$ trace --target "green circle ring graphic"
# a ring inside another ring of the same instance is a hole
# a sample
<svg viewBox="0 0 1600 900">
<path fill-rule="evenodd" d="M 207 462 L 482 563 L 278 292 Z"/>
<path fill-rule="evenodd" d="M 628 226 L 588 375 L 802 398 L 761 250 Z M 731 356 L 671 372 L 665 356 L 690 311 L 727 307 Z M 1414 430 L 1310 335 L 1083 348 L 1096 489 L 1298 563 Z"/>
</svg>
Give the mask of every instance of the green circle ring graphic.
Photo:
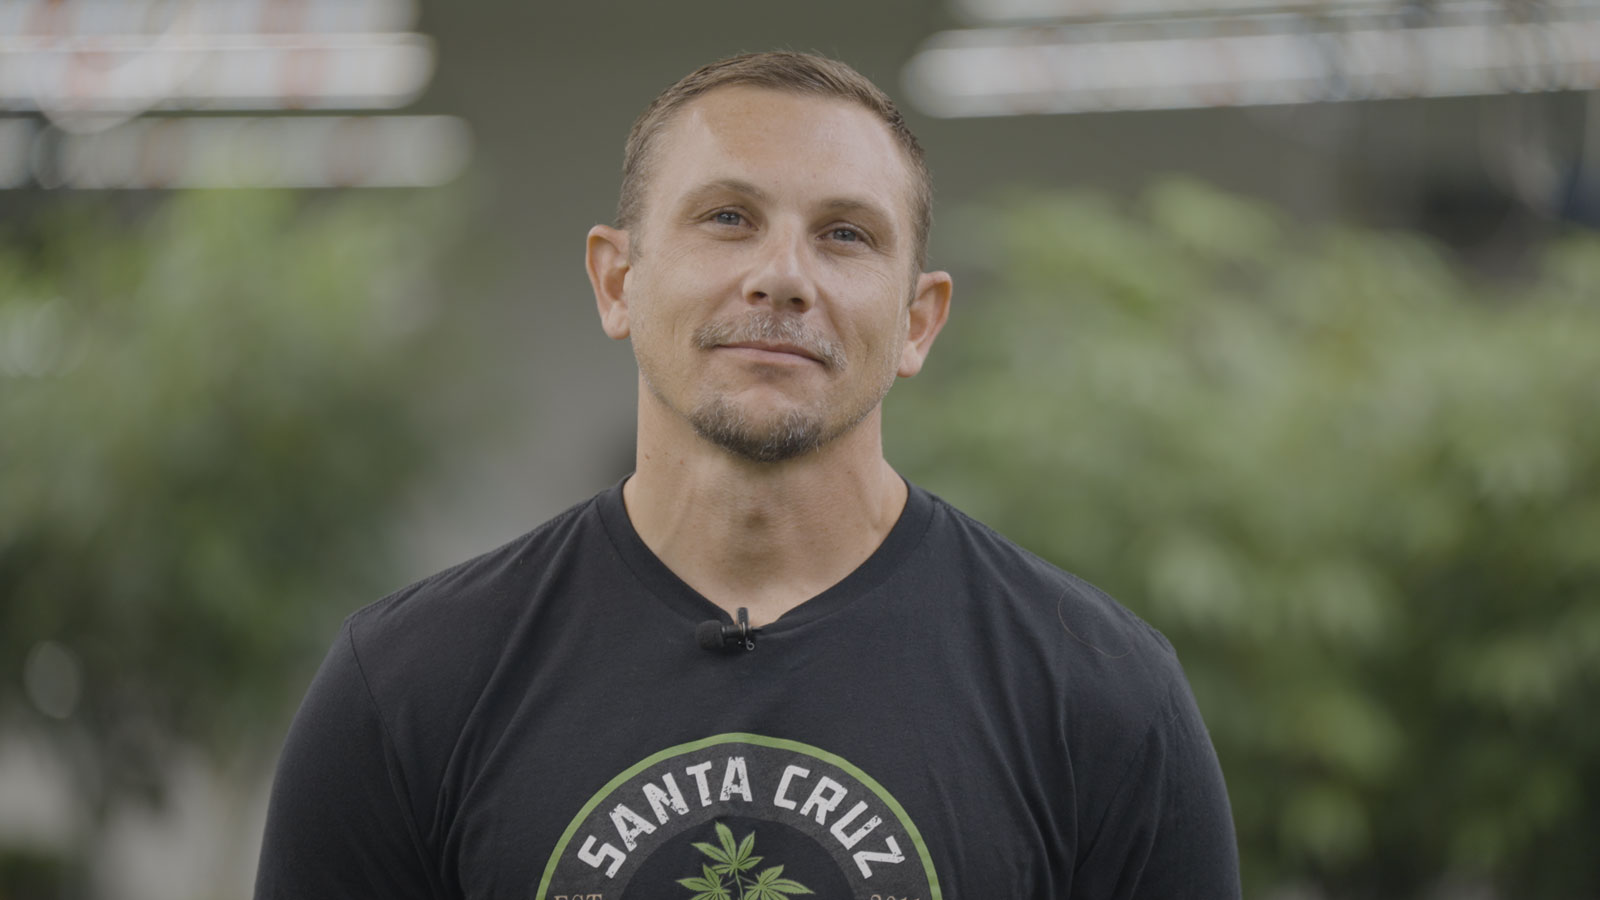
<svg viewBox="0 0 1600 900">
<path fill-rule="evenodd" d="M 589 822 L 599 807 L 630 782 L 653 767 L 677 757 L 726 745 L 744 745 L 791 753 L 829 765 L 853 779 L 873 794 L 894 817 L 920 860 L 928 891 L 927 900 L 943 900 L 937 877 L 928 848 L 922 836 L 901 804 L 876 780 L 841 756 L 802 742 L 748 733 L 735 732 L 721 734 L 665 748 L 646 757 L 614 777 L 596 792 L 574 816 L 551 853 L 535 895 L 535 900 L 548 900 L 551 884 L 572 842 L 582 827 Z M 785 808 L 793 809 L 792 800 Z"/>
</svg>

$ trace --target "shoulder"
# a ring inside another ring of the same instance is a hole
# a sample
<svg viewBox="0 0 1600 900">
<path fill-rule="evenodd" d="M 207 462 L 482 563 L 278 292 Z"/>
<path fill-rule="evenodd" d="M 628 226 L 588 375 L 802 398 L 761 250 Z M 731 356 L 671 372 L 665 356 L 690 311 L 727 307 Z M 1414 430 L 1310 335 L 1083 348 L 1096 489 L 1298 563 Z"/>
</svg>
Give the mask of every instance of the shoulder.
<svg viewBox="0 0 1600 900">
<path fill-rule="evenodd" d="M 352 613 L 348 619 L 352 633 L 390 636 L 420 627 L 448 624 L 508 610 L 516 605 L 515 589 L 539 578 L 545 568 L 561 563 L 568 551 L 578 552 L 586 531 L 599 530 L 586 519 L 593 518 L 594 497 L 573 506 L 538 527 L 498 547 L 433 574 L 400 589 Z"/>
<path fill-rule="evenodd" d="M 257 896 L 308 896 L 311 881 L 323 888 L 360 867 L 371 880 L 374 894 L 404 898 L 441 890 L 431 861 L 441 838 L 441 794 L 451 760 L 500 663 L 544 591 L 539 585 L 573 556 L 593 552 L 592 499 L 571 508 L 516 540 L 410 585 L 348 616 L 307 692 L 286 739 L 274 786 Z"/>
<path fill-rule="evenodd" d="M 940 571 L 941 580 L 958 580 L 969 600 L 968 614 L 997 642 L 1003 642 L 1033 676 L 1048 674 L 1061 692 L 1059 699 L 1070 715 L 1115 719 L 1121 730 L 1143 732 L 1187 687 L 1174 648 L 1159 631 L 1094 584 L 1043 559 L 940 498 L 932 497 L 934 512 L 929 535 L 927 564 Z"/>
<path fill-rule="evenodd" d="M 414 675 L 424 674 L 459 685 L 482 679 L 517 626 L 549 592 L 543 586 L 583 559 L 604 551 L 605 540 L 594 508 L 598 498 L 591 498 L 568 509 L 529 532 L 501 546 L 426 577 L 360 609 L 347 617 L 342 634 L 380 705 L 391 684 L 410 694 L 416 686 Z"/>
<path fill-rule="evenodd" d="M 960 626 L 977 639 L 968 641 L 975 677 L 993 678 L 1006 703 L 1029 712 L 1027 734 L 1036 759 L 1052 759 L 1069 771 L 1084 859 L 1109 854 L 1120 867 L 1139 834 L 1160 832 L 1164 815 L 1206 822 L 1207 835 L 1188 843 L 1209 848 L 1207 858 L 1226 868 L 1231 858 L 1231 822 L 1216 758 L 1175 650 L 1160 632 L 1095 585 L 1044 560 L 937 498 L 924 562 L 942 582 L 963 584 L 957 608 L 965 619 Z M 1142 876 L 1152 884 L 1157 880 L 1152 869 Z"/>
</svg>

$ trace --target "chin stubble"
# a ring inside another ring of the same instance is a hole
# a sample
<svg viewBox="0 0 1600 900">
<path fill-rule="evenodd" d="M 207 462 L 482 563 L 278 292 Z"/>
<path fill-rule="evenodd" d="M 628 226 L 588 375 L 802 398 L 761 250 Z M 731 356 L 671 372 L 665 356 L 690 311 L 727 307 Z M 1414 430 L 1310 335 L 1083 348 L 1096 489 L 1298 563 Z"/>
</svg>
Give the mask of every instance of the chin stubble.
<svg viewBox="0 0 1600 900">
<path fill-rule="evenodd" d="M 825 435 L 821 421 L 798 410 L 790 410 L 779 416 L 777 420 L 759 425 L 750 421 L 748 416 L 725 397 L 718 396 L 698 406 L 690 412 L 688 420 L 698 435 L 736 456 L 753 462 L 774 463 L 789 460 L 818 449 L 833 436 Z"/>
<path fill-rule="evenodd" d="M 735 456 L 752 462 L 775 463 L 793 459 L 818 449 L 854 428 L 880 403 L 893 381 L 892 372 L 873 400 L 830 429 L 823 417 L 792 408 L 767 421 L 759 421 L 722 394 L 709 398 L 688 411 L 685 418 L 699 436 Z M 813 332 L 798 318 L 759 311 L 737 320 L 721 320 L 700 326 L 691 337 L 697 349 L 710 350 L 726 344 L 756 341 L 792 344 L 805 350 L 831 371 L 842 371 L 848 364 L 841 344 Z M 668 402 L 647 374 L 644 384 L 664 405 Z"/>
<path fill-rule="evenodd" d="M 859 421 L 859 417 L 834 433 L 827 433 L 822 418 L 797 410 L 788 410 L 772 421 L 755 423 L 746 412 L 721 395 L 702 403 L 689 413 L 689 422 L 700 436 L 736 456 L 753 462 L 774 463 L 789 460 L 814 451 Z M 755 310 L 745 317 L 709 322 L 695 330 L 693 337 L 697 349 L 706 350 L 729 344 L 755 341 L 792 344 L 803 349 L 830 371 L 842 371 L 847 361 L 840 344 L 814 332 L 799 317 L 779 315 L 767 310 Z"/>
</svg>

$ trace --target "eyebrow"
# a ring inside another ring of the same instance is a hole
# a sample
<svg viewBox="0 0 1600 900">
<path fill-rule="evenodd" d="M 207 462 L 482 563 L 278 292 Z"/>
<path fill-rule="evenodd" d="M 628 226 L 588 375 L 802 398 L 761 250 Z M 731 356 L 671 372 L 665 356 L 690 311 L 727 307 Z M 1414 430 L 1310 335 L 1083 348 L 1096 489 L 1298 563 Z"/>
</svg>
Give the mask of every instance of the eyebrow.
<svg viewBox="0 0 1600 900">
<path fill-rule="evenodd" d="M 686 207 L 696 205 L 714 195 L 729 193 L 741 194 L 759 202 L 765 202 L 770 199 L 770 195 L 754 184 L 740 179 L 724 178 L 704 183 L 683 194 L 682 205 Z"/>
</svg>

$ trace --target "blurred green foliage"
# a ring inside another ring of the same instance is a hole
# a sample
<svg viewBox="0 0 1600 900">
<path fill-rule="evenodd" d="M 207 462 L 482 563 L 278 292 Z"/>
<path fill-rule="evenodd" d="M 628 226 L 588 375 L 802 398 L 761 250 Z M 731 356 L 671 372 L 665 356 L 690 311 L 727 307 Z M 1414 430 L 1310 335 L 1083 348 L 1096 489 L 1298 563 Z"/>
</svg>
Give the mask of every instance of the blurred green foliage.
<svg viewBox="0 0 1600 900">
<path fill-rule="evenodd" d="M 0 241 L 0 599 L 0 722 L 54 739 L 73 766 L 90 821 L 120 799 L 161 797 L 165 759 L 178 744 L 267 757 L 340 615 L 393 585 L 391 523 L 434 458 L 444 420 L 435 401 L 449 342 L 431 320 L 442 293 L 437 271 L 450 217 L 439 201 L 395 196 L 310 198 L 286 192 L 183 193 L 137 214 L 96 204 L 65 213 Z"/>
<path fill-rule="evenodd" d="M 1183 180 L 1154 185 L 1130 211 L 1089 195 L 1024 196 L 954 217 L 948 228 L 980 277 L 957 292 L 956 314 L 923 378 L 902 387 L 886 409 L 891 455 L 917 479 L 1052 561 L 1100 584 L 1168 635 L 1183 658 L 1229 780 L 1249 896 L 1292 883 L 1335 897 L 1420 897 L 1444 880 L 1494 886 L 1507 898 L 1600 897 L 1600 503 L 1600 235 L 1575 234 L 1550 247 L 1536 278 L 1516 285 L 1481 284 L 1416 236 L 1297 224 L 1263 207 Z"/>
<path fill-rule="evenodd" d="M 59 856 L 34 849 L 0 847 L 0 900 L 61 900 L 63 885 L 71 883 L 74 877 L 67 862 Z"/>
</svg>

